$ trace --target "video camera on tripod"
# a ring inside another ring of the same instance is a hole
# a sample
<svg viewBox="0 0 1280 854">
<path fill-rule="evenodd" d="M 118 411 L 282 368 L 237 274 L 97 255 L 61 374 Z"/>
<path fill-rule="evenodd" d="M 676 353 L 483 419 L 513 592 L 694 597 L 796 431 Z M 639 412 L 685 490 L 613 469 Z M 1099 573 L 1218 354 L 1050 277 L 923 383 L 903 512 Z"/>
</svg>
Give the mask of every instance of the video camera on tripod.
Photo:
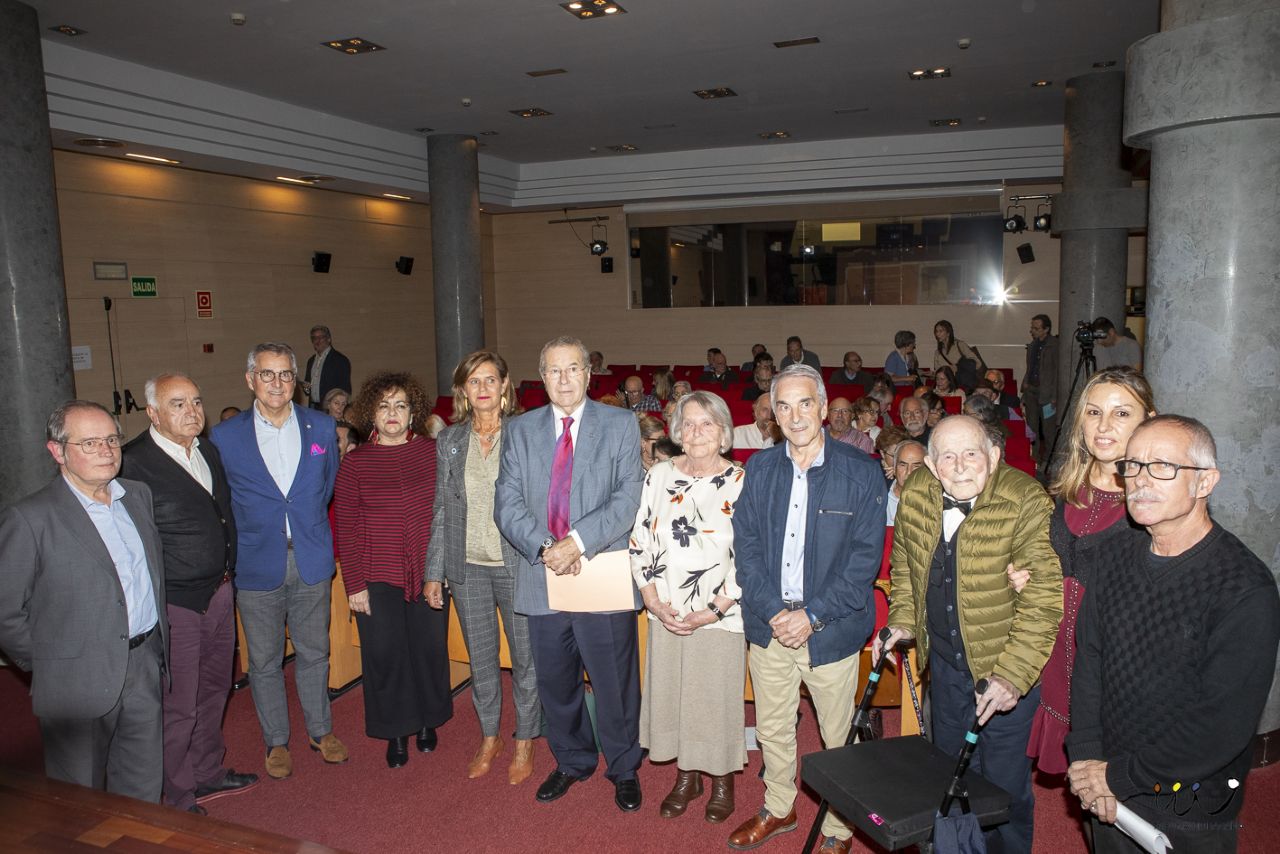
<svg viewBox="0 0 1280 854">
<path fill-rule="evenodd" d="M 1094 341 L 1106 338 L 1107 333 L 1100 330 L 1096 329 L 1092 323 L 1087 321 L 1078 321 L 1074 336 L 1082 351 L 1092 351 L 1094 345 Z"/>
</svg>

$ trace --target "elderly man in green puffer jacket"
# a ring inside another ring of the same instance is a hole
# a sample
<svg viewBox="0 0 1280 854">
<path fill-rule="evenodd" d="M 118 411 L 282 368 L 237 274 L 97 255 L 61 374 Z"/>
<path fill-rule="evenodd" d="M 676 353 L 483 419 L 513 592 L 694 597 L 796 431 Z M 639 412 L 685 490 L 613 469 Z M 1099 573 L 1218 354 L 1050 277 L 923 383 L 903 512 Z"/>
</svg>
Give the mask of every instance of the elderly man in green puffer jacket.
<svg viewBox="0 0 1280 854">
<path fill-rule="evenodd" d="M 986 724 L 971 767 L 1012 794 L 1010 821 L 987 834 L 992 851 L 1031 852 L 1034 806 L 1026 747 L 1039 694 L 1038 678 L 1054 644 L 1062 614 L 1062 579 L 1059 561 L 1048 540 L 1052 502 L 1035 479 L 1000 462 L 1000 450 L 980 422 L 965 415 L 945 418 L 932 432 L 925 469 L 917 470 L 904 485 L 896 520 L 892 562 L 892 599 L 887 626 L 893 631 L 884 644 L 876 642 L 873 656 L 903 638 L 917 638 L 919 653 L 930 674 L 934 743 L 947 753 L 956 754 L 975 715 Z M 1011 588 L 1006 570 L 1011 565 L 1029 572 L 1029 580 L 1020 594 Z M 987 692 L 977 696 L 973 685 L 986 678 Z"/>
</svg>

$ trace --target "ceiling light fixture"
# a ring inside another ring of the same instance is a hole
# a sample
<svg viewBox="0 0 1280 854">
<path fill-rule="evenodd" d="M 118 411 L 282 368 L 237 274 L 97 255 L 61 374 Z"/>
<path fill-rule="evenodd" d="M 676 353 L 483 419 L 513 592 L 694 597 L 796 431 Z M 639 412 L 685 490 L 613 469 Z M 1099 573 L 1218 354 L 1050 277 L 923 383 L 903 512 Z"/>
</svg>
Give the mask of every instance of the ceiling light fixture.
<svg viewBox="0 0 1280 854">
<path fill-rule="evenodd" d="M 283 176 L 276 176 L 274 180 L 293 184 L 309 186 L 313 186 L 315 182 L 298 178 Z"/>
<path fill-rule="evenodd" d="M 785 48 L 817 44 L 821 41 L 818 37 L 803 38 L 788 40 L 773 42 L 775 48 Z"/>
<path fill-rule="evenodd" d="M 736 97 L 737 93 L 729 87 L 716 87 L 714 88 L 694 90 L 693 94 L 704 100 L 711 100 L 730 97 Z"/>
<path fill-rule="evenodd" d="M 611 0 L 583 0 L 579 2 L 575 1 L 558 4 L 571 15 L 581 20 L 588 20 L 627 13 L 625 9 Z"/>
<path fill-rule="evenodd" d="M 100 137 L 83 137 L 74 140 L 74 144 L 79 146 L 93 148 L 121 148 L 125 147 L 125 143 L 121 141 L 113 139 Z"/>
<path fill-rule="evenodd" d="M 162 157 L 135 153 L 126 153 L 125 157 L 131 158 L 169 165 L 179 165 L 180 161 Z"/>
<path fill-rule="evenodd" d="M 942 118 L 930 120 L 930 125 L 934 127 L 956 127 L 960 126 L 962 120 L 959 118 Z"/>
<path fill-rule="evenodd" d="M 638 147 L 632 144 L 617 144 L 607 146 L 608 149 L 617 153 L 633 152 L 638 151 Z"/>
<path fill-rule="evenodd" d="M 49 27 L 51 31 L 59 33 L 69 37 L 73 37 L 85 34 L 88 31 L 66 24 Z"/>
<path fill-rule="evenodd" d="M 1037 206 L 1037 213 L 1032 222 L 1033 230 L 1039 232 L 1049 232 L 1051 229 L 1051 213 L 1047 204 L 1041 204 Z"/>
<path fill-rule="evenodd" d="M 919 68 L 909 71 L 908 74 L 909 79 L 915 81 L 951 77 L 951 71 L 949 67 L 935 67 L 930 69 Z"/>
<path fill-rule="evenodd" d="M 298 179 L 310 183 L 318 183 L 336 180 L 331 176 L 321 175 L 301 175 Z"/>
<path fill-rule="evenodd" d="M 494 136 L 499 135 L 499 132 L 492 130 L 480 131 L 478 135 L 485 136 Z"/>
<path fill-rule="evenodd" d="M 522 118 L 546 117 L 554 114 L 544 109 L 537 107 L 528 107 L 530 108 L 511 110 L 509 112 Z"/>
<path fill-rule="evenodd" d="M 361 37 L 350 37 L 323 42 L 322 45 L 349 55 L 356 55 L 385 50 L 385 48 Z"/>
<path fill-rule="evenodd" d="M 561 68 L 552 68 L 550 69 L 536 70 L 526 72 L 526 75 L 534 78 L 557 75 L 566 74 L 568 70 Z"/>
<path fill-rule="evenodd" d="M 1052 80 L 1037 80 L 1030 85 L 1034 88 L 1043 88 L 1048 87 L 1052 84 Z"/>
<path fill-rule="evenodd" d="M 789 132 L 784 130 L 775 130 L 777 131 L 766 132 L 758 134 L 759 137 L 766 140 L 787 139 L 791 136 Z"/>
<path fill-rule="evenodd" d="M 1008 206 L 1006 210 L 1005 218 L 1003 222 L 1003 230 L 1007 233 L 1020 233 L 1025 231 L 1027 226 L 1025 217 L 1026 211 L 1025 206 L 1018 204 Z M 1014 211 L 1021 211 L 1021 213 L 1014 213 Z"/>
<path fill-rule="evenodd" d="M 382 193 L 381 195 L 386 198 L 394 199 L 399 200 L 408 201 L 412 200 L 412 197 L 405 195 L 393 193 Z"/>
</svg>

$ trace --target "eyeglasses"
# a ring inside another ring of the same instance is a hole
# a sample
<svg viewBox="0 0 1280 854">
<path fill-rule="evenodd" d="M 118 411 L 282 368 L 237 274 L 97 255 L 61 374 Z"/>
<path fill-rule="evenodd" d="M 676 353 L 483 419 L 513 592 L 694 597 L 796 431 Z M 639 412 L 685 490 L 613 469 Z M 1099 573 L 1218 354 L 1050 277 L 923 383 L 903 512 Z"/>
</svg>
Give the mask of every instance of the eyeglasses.
<svg viewBox="0 0 1280 854">
<path fill-rule="evenodd" d="M 252 372 L 264 383 L 273 383 L 278 378 L 281 382 L 286 384 L 291 383 L 295 380 L 297 375 L 295 371 L 289 370 L 276 371 L 268 369 L 258 370 Z"/>
<path fill-rule="evenodd" d="M 829 414 L 848 414 L 853 412 L 852 408 L 847 408 L 844 407 L 840 408 L 835 408 L 829 409 Z"/>
<path fill-rule="evenodd" d="M 104 446 L 114 450 L 120 447 L 125 437 L 120 434 L 113 434 L 105 437 L 95 437 L 76 442 L 66 441 L 62 443 L 65 445 L 74 445 L 78 446 L 86 453 L 98 453 Z"/>
<path fill-rule="evenodd" d="M 544 377 L 553 382 L 560 380 L 562 376 L 571 380 L 575 380 L 583 374 L 585 368 L 580 364 L 573 364 L 563 369 L 557 368 L 549 368 L 545 370 Z"/>
<path fill-rule="evenodd" d="M 1205 471 L 1210 469 L 1203 467 L 1184 465 L 1158 460 L 1145 462 L 1129 459 L 1122 459 L 1115 463 L 1117 471 L 1121 477 L 1127 479 L 1135 477 L 1145 468 L 1152 479 L 1167 481 L 1174 480 L 1181 470 Z"/>
</svg>

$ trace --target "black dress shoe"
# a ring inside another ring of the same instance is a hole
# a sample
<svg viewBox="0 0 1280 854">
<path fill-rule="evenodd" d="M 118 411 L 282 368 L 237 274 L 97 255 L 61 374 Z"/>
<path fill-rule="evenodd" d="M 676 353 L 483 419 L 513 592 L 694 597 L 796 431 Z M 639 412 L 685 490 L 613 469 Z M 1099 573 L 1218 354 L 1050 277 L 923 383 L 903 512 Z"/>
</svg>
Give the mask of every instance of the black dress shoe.
<svg viewBox="0 0 1280 854">
<path fill-rule="evenodd" d="M 419 731 L 416 735 L 415 741 L 417 750 L 423 753 L 428 753 L 434 751 L 438 745 L 438 740 L 436 729 L 431 727 L 426 727 Z"/>
<path fill-rule="evenodd" d="M 642 793 L 638 779 L 628 779 L 615 782 L 615 802 L 622 811 L 630 812 L 639 810 L 642 803 Z"/>
<path fill-rule="evenodd" d="M 228 795 L 237 794 L 259 783 L 258 775 L 251 773 L 238 773 L 229 768 L 225 775 L 218 781 L 202 786 L 197 787 L 194 794 L 197 802 L 204 802 Z"/>
<path fill-rule="evenodd" d="M 553 801 L 563 796 L 574 783 L 586 780 L 590 775 L 579 777 L 564 773 L 557 769 L 552 771 L 538 789 L 536 795 L 537 800 L 545 803 Z"/>
<path fill-rule="evenodd" d="M 386 761 L 389 768 L 399 768 L 407 764 L 409 757 L 407 746 L 407 736 L 403 736 L 389 739 L 386 754 Z"/>
</svg>

